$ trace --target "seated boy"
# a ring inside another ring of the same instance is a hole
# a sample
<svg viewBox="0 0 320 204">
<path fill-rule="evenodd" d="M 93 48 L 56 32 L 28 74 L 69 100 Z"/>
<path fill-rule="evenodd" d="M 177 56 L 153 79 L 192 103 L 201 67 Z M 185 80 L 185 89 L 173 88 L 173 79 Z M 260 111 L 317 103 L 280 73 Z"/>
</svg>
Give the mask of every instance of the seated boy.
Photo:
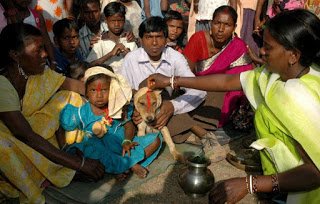
<svg viewBox="0 0 320 204">
<path fill-rule="evenodd" d="M 57 62 L 56 67 L 56 72 L 61 73 L 66 76 L 70 77 L 70 74 L 69 65 L 74 63 L 78 61 L 83 61 L 83 59 L 80 53 L 79 48 L 79 34 L 78 32 L 79 30 L 77 25 L 76 22 L 70 19 L 65 18 L 58 21 L 53 25 L 54 41 L 56 46 L 55 51 L 55 61 Z"/>
<path fill-rule="evenodd" d="M 87 58 L 86 61 L 90 63 L 92 66 L 104 64 L 108 65 L 112 67 L 114 72 L 117 73 L 121 67 L 124 56 L 129 52 L 133 50 L 137 49 L 137 45 L 133 42 L 128 42 L 126 37 L 122 37 L 124 30 L 125 18 L 126 10 L 125 6 L 118 2 L 110 2 L 104 9 L 104 14 L 106 18 L 105 20 L 108 26 L 109 31 L 104 34 L 101 39 L 94 45 Z"/>
</svg>

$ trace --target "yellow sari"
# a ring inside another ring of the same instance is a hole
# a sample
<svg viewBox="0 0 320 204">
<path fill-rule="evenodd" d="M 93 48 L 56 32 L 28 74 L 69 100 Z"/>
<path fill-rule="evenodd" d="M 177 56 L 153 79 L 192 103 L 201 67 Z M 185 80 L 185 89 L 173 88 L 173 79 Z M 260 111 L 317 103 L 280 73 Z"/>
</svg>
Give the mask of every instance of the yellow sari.
<svg viewBox="0 0 320 204">
<path fill-rule="evenodd" d="M 263 67 L 250 71 L 242 73 L 240 78 L 242 86 L 246 95 L 252 106 L 256 110 L 255 117 L 255 125 L 258 138 L 251 146 L 260 150 L 261 162 L 265 176 L 278 172 L 280 173 L 294 168 L 304 163 L 296 148 L 296 141 L 300 144 L 314 163 L 316 167 L 320 170 L 320 138 L 318 135 L 320 131 L 320 67 L 316 65 L 312 65 L 308 74 L 305 75 L 298 79 L 291 79 L 285 82 L 281 81 L 279 75 L 269 72 Z M 301 203 L 316 204 L 320 203 L 320 188 L 311 191 L 291 193 L 288 194 L 287 203 Z"/>
<path fill-rule="evenodd" d="M 70 183 L 74 175 L 75 171 L 54 163 L 13 136 L 7 127 L 0 120 L 0 152 L 1 156 L 0 165 L 0 170 L 1 174 L 6 176 L 0 176 L 0 193 L 8 197 L 20 197 L 20 203 L 45 203 L 45 199 L 42 193 L 41 185 L 46 179 L 54 185 L 58 187 L 64 187 Z M 59 114 L 62 108 L 68 103 L 78 106 L 82 105 L 82 100 L 79 94 L 67 91 L 63 91 L 57 92 L 64 81 L 65 77 L 47 68 L 42 75 L 30 76 L 27 83 L 26 88 L 25 95 L 22 101 L 22 113 L 31 126 L 33 130 L 58 148 L 55 133 L 59 126 Z"/>
</svg>

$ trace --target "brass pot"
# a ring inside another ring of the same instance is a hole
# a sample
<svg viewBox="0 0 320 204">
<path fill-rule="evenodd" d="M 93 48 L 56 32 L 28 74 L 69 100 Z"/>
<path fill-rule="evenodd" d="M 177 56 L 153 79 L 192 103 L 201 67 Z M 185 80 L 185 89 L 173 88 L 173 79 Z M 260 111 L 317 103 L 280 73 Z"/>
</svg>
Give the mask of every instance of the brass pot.
<svg viewBox="0 0 320 204">
<path fill-rule="evenodd" d="M 188 166 L 188 167 L 183 170 L 179 175 L 178 180 L 179 184 L 185 193 L 186 194 L 194 198 L 205 196 L 208 191 L 214 186 L 214 181 L 215 181 L 213 173 L 207 167 L 211 164 L 210 160 L 204 157 L 197 156 L 195 157 L 189 158 L 187 162 Z"/>
</svg>

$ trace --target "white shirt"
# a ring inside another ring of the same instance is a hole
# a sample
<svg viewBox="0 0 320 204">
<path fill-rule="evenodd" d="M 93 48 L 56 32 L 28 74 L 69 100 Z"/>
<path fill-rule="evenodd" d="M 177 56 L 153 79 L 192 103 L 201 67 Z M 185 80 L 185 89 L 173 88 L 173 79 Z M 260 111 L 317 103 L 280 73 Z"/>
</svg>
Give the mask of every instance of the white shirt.
<svg viewBox="0 0 320 204">
<path fill-rule="evenodd" d="M 99 40 L 93 47 L 88 56 L 86 60 L 89 63 L 102 57 L 112 51 L 116 44 L 114 41 L 110 40 Z M 120 70 L 122 65 L 123 59 L 123 55 L 120 54 L 119 56 L 115 56 L 111 58 L 104 62 L 104 64 L 111 66 L 113 70 L 115 73 L 119 73 L 119 68 Z M 120 41 L 125 47 L 130 49 L 132 51 L 137 49 L 137 46 L 135 42 L 127 42 L 126 38 L 121 38 Z"/>
<path fill-rule="evenodd" d="M 175 76 L 190 77 L 194 77 L 194 75 L 191 71 L 186 60 L 183 55 L 172 48 L 169 47 L 164 49 L 161 57 L 159 66 L 155 68 L 151 65 L 149 57 L 143 48 L 138 48 L 138 49 L 127 54 L 124 59 L 120 72 L 128 81 L 131 85 L 133 89 L 138 90 L 140 83 L 144 80 L 150 75 L 154 73 L 160 73 L 167 76 Z M 186 93 L 172 100 L 171 101 L 174 107 L 174 115 L 179 114 L 190 112 L 200 105 L 204 101 L 206 96 L 206 93 L 207 92 L 193 89 L 185 88 Z"/>
</svg>

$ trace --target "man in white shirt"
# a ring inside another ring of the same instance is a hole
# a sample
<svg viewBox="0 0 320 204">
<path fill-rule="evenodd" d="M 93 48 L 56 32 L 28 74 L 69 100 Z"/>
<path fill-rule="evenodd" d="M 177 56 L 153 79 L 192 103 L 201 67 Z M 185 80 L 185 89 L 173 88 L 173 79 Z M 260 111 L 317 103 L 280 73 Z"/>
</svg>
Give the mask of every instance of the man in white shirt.
<svg viewBox="0 0 320 204">
<path fill-rule="evenodd" d="M 120 72 L 128 81 L 131 85 L 133 89 L 137 90 L 146 85 L 146 80 L 148 76 L 154 73 L 160 73 L 169 76 L 178 76 L 193 77 L 194 75 L 191 71 L 186 60 L 183 55 L 171 48 L 165 46 L 168 33 L 167 25 L 161 17 L 150 17 L 141 24 L 139 28 L 139 35 L 141 39 L 142 47 L 127 54 L 124 59 Z M 184 142 L 191 133 L 182 135 L 181 133 L 191 130 L 196 123 L 188 113 L 196 108 L 205 100 L 206 92 L 193 89 L 183 88 L 184 93 L 173 99 L 169 100 L 163 100 L 163 102 L 157 117 L 156 123 L 154 127 L 160 129 L 167 124 L 174 142 L 179 143 Z M 139 114 L 135 112 L 133 119 L 136 124 L 142 120 Z"/>
</svg>

